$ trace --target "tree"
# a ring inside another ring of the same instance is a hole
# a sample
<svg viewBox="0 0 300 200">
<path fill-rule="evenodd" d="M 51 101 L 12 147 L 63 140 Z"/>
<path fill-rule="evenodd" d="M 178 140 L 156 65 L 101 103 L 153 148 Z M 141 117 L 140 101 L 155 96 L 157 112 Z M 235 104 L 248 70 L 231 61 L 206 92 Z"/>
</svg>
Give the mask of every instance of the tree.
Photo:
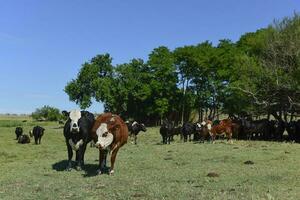
<svg viewBox="0 0 300 200">
<path fill-rule="evenodd" d="M 32 118 L 36 120 L 41 120 L 41 119 L 49 121 L 57 121 L 61 119 L 62 119 L 62 114 L 61 116 L 60 110 L 54 107 L 48 106 L 47 107 L 46 105 L 41 108 L 37 108 L 32 114 Z"/>
</svg>

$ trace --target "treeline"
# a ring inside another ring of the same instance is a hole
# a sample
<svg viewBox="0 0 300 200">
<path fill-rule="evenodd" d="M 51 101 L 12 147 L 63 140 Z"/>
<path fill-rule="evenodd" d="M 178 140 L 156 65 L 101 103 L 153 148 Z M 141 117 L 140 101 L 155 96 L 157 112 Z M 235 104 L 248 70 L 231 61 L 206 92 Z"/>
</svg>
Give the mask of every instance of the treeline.
<svg viewBox="0 0 300 200">
<path fill-rule="evenodd" d="M 188 121 L 193 112 L 197 112 L 200 120 L 204 118 L 218 118 L 220 113 L 225 113 L 231 116 L 250 115 L 254 116 L 265 115 L 272 115 L 278 119 L 288 120 L 300 112 L 300 17 L 297 13 L 293 17 L 284 18 L 280 21 L 276 21 L 268 27 L 252 33 L 246 33 L 235 43 L 226 39 L 219 41 L 218 45 L 214 46 L 208 41 L 195 45 L 179 47 L 173 50 L 163 46 L 157 47 L 150 53 L 147 61 L 140 59 L 133 59 L 128 63 L 112 66 L 112 57 L 108 54 L 98 55 L 83 64 L 76 78 L 72 80 L 66 85 L 65 90 L 71 101 L 74 101 L 84 109 L 90 106 L 93 98 L 99 102 L 103 102 L 106 111 L 116 113 L 127 119 L 132 118 L 151 124 L 157 123 L 165 117 L 176 121 Z"/>
</svg>

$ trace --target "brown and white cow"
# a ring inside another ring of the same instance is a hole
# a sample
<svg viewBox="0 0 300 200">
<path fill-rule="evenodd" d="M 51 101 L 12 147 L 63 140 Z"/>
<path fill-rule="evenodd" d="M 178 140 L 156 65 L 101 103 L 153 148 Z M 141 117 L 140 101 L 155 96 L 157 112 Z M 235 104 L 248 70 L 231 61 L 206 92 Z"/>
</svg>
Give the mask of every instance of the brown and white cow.
<svg viewBox="0 0 300 200">
<path fill-rule="evenodd" d="M 128 135 L 128 130 L 127 126 L 121 118 L 117 115 L 110 113 L 104 113 L 97 117 L 97 118 L 92 129 L 92 137 L 94 141 L 96 146 L 99 150 L 99 169 L 98 174 L 103 173 L 106 167 L 106 161 L 107 153 L 110 152 L 111 154 L 111 164 L 109 174 L 114 174 L 114 165 L 117 153 L 122 146 L 127 143 Z"/>
<path fill-rule="evenodd" d="M 213 126 L 212 127 L 210 131 L 211 139 L 212 139 L 212 143 L 216 143 L 215 142 L 216 135 L 226 135 L 229 142 L 232 143 L 232 121 L 229 119 L 223 119 L 225 120 L 220 120 L 222 121 L 218 124 Z"/>
</svg>

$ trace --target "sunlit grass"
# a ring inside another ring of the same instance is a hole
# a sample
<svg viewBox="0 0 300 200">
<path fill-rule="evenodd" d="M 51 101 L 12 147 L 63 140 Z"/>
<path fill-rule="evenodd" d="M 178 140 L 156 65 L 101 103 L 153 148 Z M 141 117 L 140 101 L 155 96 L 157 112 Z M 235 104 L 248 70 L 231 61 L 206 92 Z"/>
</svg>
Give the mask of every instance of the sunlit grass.
<svg viewBox="0 0 300 200">
<path fill-rule="evenodd" d="M 84 171 L 74 171 L 69 172 L 63 171 L 66 166 L 67 153 L 62 131 L 57 123 L 42 123 L 46 129 L 41 145 L 28 144 L 22 145 L 16 143 L 14 131 L 14 127 L 0 127 L 0 199 L 299 199 L 300 193 L 300 144 L 250 141 L 234 141 L 233 146 L 220 140 L 216 144 L 182 143 L 177 136 L 171 145 L 161 145 L 161 138 L 158 132 L 158 128 L 148 128 L 148 132 L 138 135 L 138 145 L 134 145 L 130 142 L 120 149 L 115 166 L 115 174 L 111 176 L 105 175 L 95 176 L 98 163 L 98 153 L 96 149 L 87 147 Z M 23 127 L 26 133 L 38 122 L 29 121 Z M 207 177 L 210 172 L 218 173 L 219 177 Z M 253 165 L 243 164 L 247 160 L 254 161 Z"/>
</svg>

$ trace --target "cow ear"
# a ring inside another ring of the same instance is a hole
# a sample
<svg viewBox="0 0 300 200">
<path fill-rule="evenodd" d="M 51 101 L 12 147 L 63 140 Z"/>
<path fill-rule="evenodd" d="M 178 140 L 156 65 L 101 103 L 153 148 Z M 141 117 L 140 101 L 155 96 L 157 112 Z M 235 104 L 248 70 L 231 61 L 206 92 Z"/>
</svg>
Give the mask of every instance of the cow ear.
<svg viewBox="0 0 300 200">
<path fill-rule="evenodd" d="M 63 109 L 62 113 L 64 116 L 69 117 L 70 112 L 68 112 L 64 110 Z"/>
<path fill-rule="evenodd" d="M 122 127 L 118 124 L 116 124 L 111 127 L 111 132 L 113 132 L 113 133 L 117 130 L 121 128 Z"/>
</svg>

